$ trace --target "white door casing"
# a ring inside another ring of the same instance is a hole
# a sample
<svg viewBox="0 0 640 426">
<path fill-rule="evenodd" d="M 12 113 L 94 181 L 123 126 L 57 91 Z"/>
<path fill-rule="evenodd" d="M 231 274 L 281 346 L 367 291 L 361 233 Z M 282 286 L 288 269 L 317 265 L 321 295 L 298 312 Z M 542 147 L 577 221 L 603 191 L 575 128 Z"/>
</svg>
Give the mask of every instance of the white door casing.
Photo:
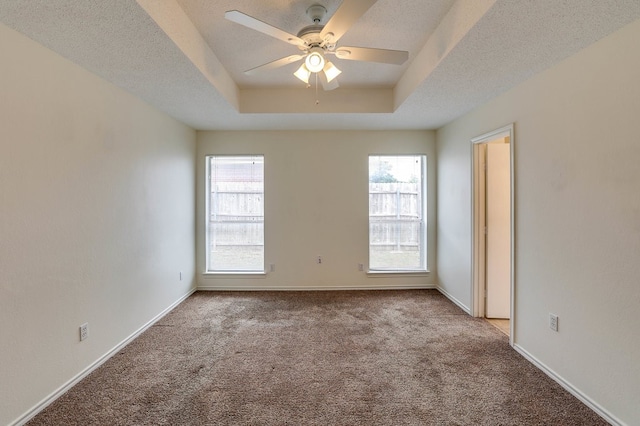
<svg viewBox="0 0 640 426">
<path fill-rule="evenodd" d="M 472 239 L 471 246 L 472 271 L 471 282 L 471 314 L 476 317 L 486 317 L 485 286 L 487 273 L 486 251 L 487 245 L 485 231 L 486 200 L 485 189 L 486 184 L 485 167 L 486 152 L 488 144 L 506 138 L 509 143 L 510 150 L 509 161 L 509 204 L 509 266 L 509 285 L 510 327 L 509 340 L 512 347 L 516 340 L 517 309 L 515 302 L 516 283 L 515 278 L 515 261 L 516 257 L 515 248 L 515 170 L 514 166 L 515 152 L 514 123 L 508 125 L 471 139 L 471 209 L 471 235 Z"/>
</svg>

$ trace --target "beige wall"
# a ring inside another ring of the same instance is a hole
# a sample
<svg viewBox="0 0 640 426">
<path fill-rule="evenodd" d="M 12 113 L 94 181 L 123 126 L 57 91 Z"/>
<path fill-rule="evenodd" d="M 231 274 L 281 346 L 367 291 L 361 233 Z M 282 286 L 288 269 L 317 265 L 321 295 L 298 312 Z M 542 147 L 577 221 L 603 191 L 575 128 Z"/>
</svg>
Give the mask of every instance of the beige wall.
<svg viewBox="0 0 640 426">
<path fill-rule="evenodd" d="M 632 24 L 439 130 L 438 135 L 438 259 L 439 285 L 464 305 L 470 307 L 471 281 L 471 201 L 470 184 L 471 158 L 470 139 L 514 121 L 515 125 L 516 241 L 515 346 L 539 363 L 595 406 L 613 422 L 636 424 L 640 418 L 640 361 L 639 305 L 640 249 L 640 142 L 640 78 L 640 20 Z M 549 312 L 559 315 L 559 333 L 552 332 L 547 325 Z"/>
<path fill-rule="evenodd" d="M 199 288 L 257 289 L 316 289 L 406 287 L 422 287 L 436 284 L 435 229 L 435 133 L 430 131 L 392 131 L 388 132 L 364 131 L 274 131 L 270 132 L 198 132 L 197 220 L 198 284 Z M 276 271 L 261 277 L 204 276 L 204 167 L 206 154 L 265 154 L 265 262 L 276 264 Z M 368 264 L 368 154 L 426 154 L 428 158 L 428 263 L 431 274 L 418 276 L 370 276 L 358 270 L 358 263 Z M 317 255 L 324 257 L 321 265 L 316 264 Z"/>
<path fill-rule="evenodd" d="M 640 22 L 636 22 L 438 131 L 438 257 L 436 266 L 436 152 L 434 132 L 201 132 L 196 152 L 194 132 L 109 84 L 1 25 L 0 113 L 0 424 L 13 422 L 81 372 L 198 285 L 204 288 L 369 288 L 427 286 L 438 284 L 462 305 L 470 306 L 471 278 L 470 138 L 514 121 L 516 125 L 516 348 L 545 366 L 615 422 L 634 424 L 640 416 L 636 395 L 640 395 L 640 338 L 638 333 L 640 225 L 639 169 L 640 53 Z M 266 263 L 276 263 L 276 271 L 258 279 L 205 277 L 203 241 L 204 155 L 259 153 L 266 156 Z M 429 276 L 373 278 L 357 270 L 357 263 L 367 263 L 367 155 L 371 153 L 423 153 L 428 155 L 429 185 Z M 548 330 L 548 312 L 559 314 L 560 333 Z M 90 338 L 79 343 L 78 325 L 90 322 Z M 321 267 L 314 262 L 318 254 L 325 258 Z"/>
<path fill-rule="evenodd" d="M 195 132 L 138 100 L 0 24 L 0 308 L 0 424 L 9 425 L 185 295 L 194 287 L 194 186 Z M 78 326 L 88 321 L 91 337 L 80 343 Z"/>
</svg>

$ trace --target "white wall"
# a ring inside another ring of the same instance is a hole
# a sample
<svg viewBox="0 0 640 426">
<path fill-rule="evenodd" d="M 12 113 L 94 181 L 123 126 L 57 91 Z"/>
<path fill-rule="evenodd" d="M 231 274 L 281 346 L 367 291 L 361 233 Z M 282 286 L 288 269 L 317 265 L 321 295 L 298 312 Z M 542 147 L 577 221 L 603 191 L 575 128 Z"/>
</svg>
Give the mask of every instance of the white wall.
<svg viewBox="0 0 640 426">
<path fill-rule="evenodd" d="M 10 424 L 185 295 L 194 287 L 195 132 L 115 87 L 0 24 L 0 308 L 0 424 Z M 78 325 L 89 322 L 90 338 L 79 343 Z"/>
<path fill-rule="evenodd" d="M 273 131 L 269 132 L 198 132 L 197 220 L 198 284 L 199 288 L 292 289 L 374 288 L 387 287 L 421 287 L 436 284 L 435 229 L 435 133 L 431 131 L 378 132 L 374 131 Z M 276 271 L 263 277 L 233 277 L 205 276 L 204 225 L 204 167 L 206 154 L 265 154 L 265 261 L 276 265 Z M 358 270 L 358 263 L 368 264 L 368 154 L 424 154 L 428 155 L 428 264 L 431 274 L 419 276 L 372 277 Z M 316 264 L 317 255 L 324 257 L 321 265 Z"/>
<path fill-rule="evenodd" d="M 515 343 L 518 349 L 536 359 L 609 415 L 609 420 L 638 425 L 640 385 L 640 284 L 640 168 L 637 163 L 640 156 L 640 48 L 640 20 L 628 26 L 439 130 L 438 135 L 438 261 L 439 283 L 444 290 L 470 307 L 471 270 L 470 139 L 515 121 L 516 246 Z M 548 326 L 549 312 L 559 315 L 559 333 L 553 333 Z"/>
</svg>

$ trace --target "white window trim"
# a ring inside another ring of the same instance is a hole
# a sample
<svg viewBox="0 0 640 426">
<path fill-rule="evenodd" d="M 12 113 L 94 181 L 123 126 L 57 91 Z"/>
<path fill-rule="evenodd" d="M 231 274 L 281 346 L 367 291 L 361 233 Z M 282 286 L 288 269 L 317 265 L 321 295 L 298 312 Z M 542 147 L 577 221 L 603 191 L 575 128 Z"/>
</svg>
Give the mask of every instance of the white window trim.
<svg viewBox="0 0 640 426">
<path fill-rule="evenodd" d="M 367 158 L 378 156 L 380 157 L 411 156 L 419 156 L 423 158 L 421 171 L 422 177 L 421 182 L 423 199 L 422 206 L 423 227 L 421 243 L 421 251 L 422 257 L 421 262 L 424 262 L 424 269 L 372 269 L 370 255 L 370 233 L 368 233 L 368 243 L 367 250 L 368 254 L 367 262 L 368 268 L 366 272 L 368 277 L 389 277 L 393 276 L 420 277 L 429 276 L 430 274 L 428 259 L 428 232 L 428 195 L 427 191 L 428 187 L 428 155 L 425 153 L 388 153 L 380 154 L 370 153 Z M 369 218 L 371 218 L 367 212 L 367 222 L 370 227 Z M 369 190 L 369 182 L 367 178 L 367 194 Z M 369 170 L 367 166 L 367 174 Z"/>
<path fill-rule="evenodd" d="M 264 165 L 265 158 L 265 154 L 206 154 L 205 157 L 205 233 L 205 269 L 202 273 L 202 277 L 229 278 L 248 278 L 266 276 L 266 271 L 263 258 L 263 270 L 208 270 L 210 257 L 209 242 L 210 228 L 209 230 L 210 207 L 211 176 L 210 159 L 212 157 L 262 157 Z M 263 186 L 264 184 L 264 174 L 263 176 Z M 264 188 L 263 195 L 264 197 Z"/>
</svg>

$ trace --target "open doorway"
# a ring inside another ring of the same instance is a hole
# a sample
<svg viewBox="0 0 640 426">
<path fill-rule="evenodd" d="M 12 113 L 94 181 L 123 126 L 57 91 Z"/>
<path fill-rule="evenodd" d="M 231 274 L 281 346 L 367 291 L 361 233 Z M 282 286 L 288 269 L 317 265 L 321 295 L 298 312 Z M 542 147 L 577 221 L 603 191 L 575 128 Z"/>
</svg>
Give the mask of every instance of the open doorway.
<svg viewBox="0 0 640 426">
<path fill-rule="evenodd" d="M 472 284 L 473 316 L 486 318 L 508 335 L 513 346 L 515 317 L 514 312 L 514 207 L 513 162 L 513 124 L 472 139 L 473 234 L 473 280 Z"/>
</svg>

